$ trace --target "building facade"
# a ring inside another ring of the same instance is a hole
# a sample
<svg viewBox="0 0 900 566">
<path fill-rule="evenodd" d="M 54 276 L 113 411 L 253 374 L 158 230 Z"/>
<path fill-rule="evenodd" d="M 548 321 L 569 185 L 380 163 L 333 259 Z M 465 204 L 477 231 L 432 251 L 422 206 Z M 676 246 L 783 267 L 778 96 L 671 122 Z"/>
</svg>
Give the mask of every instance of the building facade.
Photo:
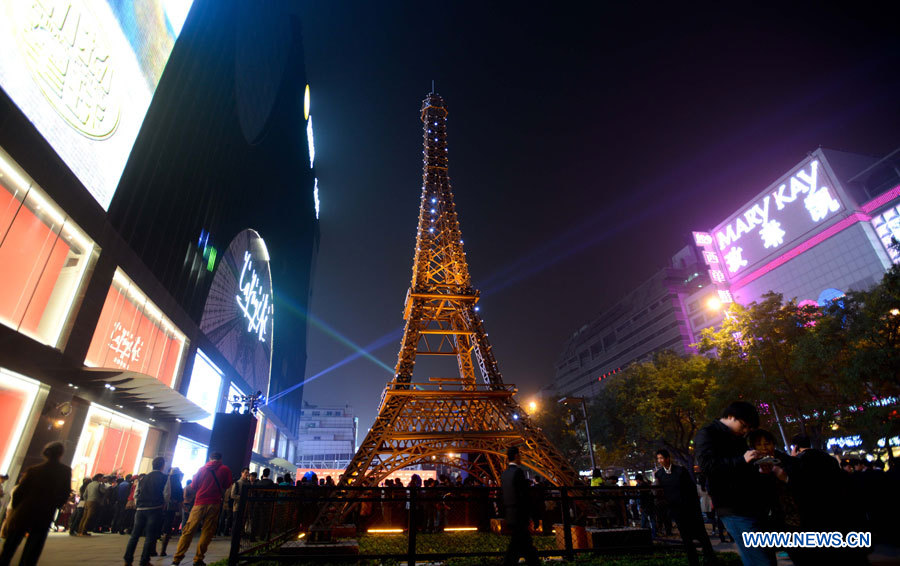
<svg viewBox="0 0 900 566">
<path fill-rule="evenodd" d="M 260 393 L 268 401 L 259 412 L 253 459 L 257 466 L 296 457 L 307 325 L 302 314 L 308 302 L 318 234 L 310 107 L 299 22 L 287 1 L 262 10 L 215 0 L 95 2 L 89 12 L 82 3 L 39 4 L 0 0 L 3 32 L 0 36 L 0 245 L 0 385 L 0 470 L 13 476 L 39 460 L 44 443 L 62 440 L 76 482 L 86 475 L 145 471 L 154 456 L 161 455 L 190 474 L 204 462 L 215 412 L 231 410 L 234 398 Z"/>
<path fill-rule="evenodd" d="M 705 260 L 707 273 L 717 283 L 719 299 L 724 304 L 735 301 L 745 305 L 758 300 L 768 291 L 780 292 L 785 299 L 823 306 L 849 291 L 867 289 L 878 283 L 897 257 L 890 247 L 890 238 L 899 234 L 896 206 L 900 197 L 900 177 L 897 152 L 882 159 L 819 148 L 710 231 L 695 232 L 695 240 Z"/>
<path fill-rule="evenodd" d="M 700 257 L 691 246 L 686 246 L 672 258 L 670 265 L 659 271 L 595 319 L 578 330 L 568 341 L 556 365 L 555 380 L 542 389 L 541 396 L 595 396 L 603 379 L 615 374 L 630 363 L 648 358 L 655 352 L 666 350 L 685 353 L 695 341 L 686 311 L 686 303 L 695 301 L 694 295 L 708 285 L 708 279 L 702 270 Z"/>
<path fill-rule="evenodd" d="M 299 469 L 323 469 L 342 470 L 348 466 L 357 449 L 358 419 L 350 405 L 318 406 L 304 401 L 300 416 L 299 452 L 296 461 Z"/>
<path fill-rule="evenodd" d="M 633 362 L 642 360 L 663 349 L 688 354 L 703 329 L 720 325 L 725 308 L 733 301 L 747 305 L 773 290 L 786 298 L 822 306 L 852 290 L 864 290 L 878 283 L 891 264 L 900 262 L 900 252 L 890 248 L 892 237 L 900 241 L 900 149 L 882 159 L 825 149 L 817 149 L 714 228 L 693 233 L 694 245 L 677 253 L 670 265 L 649 279 L 596 319 L 580 329 L 567 341 L 556 367 L 555 379 L 542 390 L 542 395 L 595 395 L 603 380 Z"/>
</svg>

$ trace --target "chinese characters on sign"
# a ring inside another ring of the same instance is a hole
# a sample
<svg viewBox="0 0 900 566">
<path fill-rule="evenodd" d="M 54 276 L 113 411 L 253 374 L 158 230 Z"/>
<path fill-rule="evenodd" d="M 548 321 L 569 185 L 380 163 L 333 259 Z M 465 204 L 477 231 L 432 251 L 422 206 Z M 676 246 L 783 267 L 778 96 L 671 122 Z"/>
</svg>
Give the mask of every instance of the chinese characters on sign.
<svg viewBox="0 0 900 566">
<path fill-rule="evenodd" d="M 241 294 L 235 296 L 239 308 L 248 322 L 248 332 L 256 333 L 260 342 L 265 342 L 267 322 L 272 311 L 269 294 L 265 291 L 262 280 L 258 276 L 257 272 L 253 269 L 251 253 L 247 250 L 244 255 L 244 261 L 238 284 L 238 288 Z"/>
<path fill-rule="evenodd" d="M 725 304 L 733 302 L 731 294 L 726 285 L 726 277 L 721 268 L 721 263 L 713 245 L 713 238 L 710 234 L 703 232 L 693 232 L 695 243 L 701 250 L 701 254 L 706 264 L 709 268 L 708 272 L 711 281 L 717 290 L 718 297 L 721 303 Z M 729 258 L 727 256 L 724 261 L 729 262 Z"/>
<path fill-rule="evenodd" d="M 114 75 L 113 55 L 98 20 L 78 1 L 52 3 L 30 2 L 17 2 L 17 22 L 20 40 L 30 56 L 24 58 L 42 92 L 55 111 L 74 128 L 86 136 L 97 139 L 106 138 L 114 132 L 118 124 L 120 112 L 119 91 L 112 88 L 113 82 L 119 80 Z"/>
<path fill-rule="evenodd" d="M 822 222 L 830 218 L 844 207 L 837 197 L 834 183 L 829 179 L 818 160 L 811 160 L 796 171 L 784 182 L 770 188 L 742 211 L 732 217 L 713 231 L 713 239 L 724 261 L 728 276 L 732 277 L 761 262 L 772 253 L 783 251 Z"/>
<path fill-rule="evenodd" d="M 136 363 L 140 363 L 141 352 L 144 342 L 140 336 L 136 336 L 132 331 L 125 327 L 122 323 L 117 321 L 113 326 L 108 347 L 115 355 L 112 359 L 113 363 L 120 367 L 127 369 L 132 362 Z"/>
</svg>

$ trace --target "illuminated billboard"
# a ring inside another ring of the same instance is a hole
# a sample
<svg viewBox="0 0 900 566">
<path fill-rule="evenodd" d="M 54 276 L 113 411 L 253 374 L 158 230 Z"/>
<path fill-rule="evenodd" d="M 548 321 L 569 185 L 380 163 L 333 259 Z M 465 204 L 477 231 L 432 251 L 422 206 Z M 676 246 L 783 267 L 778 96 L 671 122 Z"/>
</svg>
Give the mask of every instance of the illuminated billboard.
<svg viewBox="0 0 900 566">
<path fill-rule="evenodd" d="M 900 263 L 900 251 L 892 247 L 892 240 L 900 241 L 900 204 L 872 218 L 871 222 L 880 240 L 884 246 L 893 263 Z"/>
<path fill-rule="evenodd" d="M 14 102 L 104 209 L 108 208 L 164 68 L 189 11 L 193 0 L 137 0 L 126 2 L 111 0 L 0 0 L 0 86 Z"/>
<path fill-rule="evenodd" d="M 267 397 L 270 377 L 273 341 L 274 299 L 268 253 L 265 243 L 256 231 L 247 229 L 241 232 L 234 238 L 218 263 L 201 319 L 200 328 L 252 389 L 251 394 L 260 391 Z"/>
<path fill-rule="evenodd" d="M 110 287 L 85 360 L 85 365 L 91 367 L 112 368 L 140 373 L 154 377 L 171 388 L 175 387 L 183 356 L 187 346 L 187 339 L 120 269 L 115 272 L 113 281 Z"/>
<path fill-rule="evenodd" d="M 769 188 L 741 210 L 716 227 L 711 234 L 722 261 L 724 274 L 731 279 L 758 266 L 774 254 L 783 253 L 819 227 L 845 209 L 835 185 L 818 159 L 811 159 Z"/>
</svg>

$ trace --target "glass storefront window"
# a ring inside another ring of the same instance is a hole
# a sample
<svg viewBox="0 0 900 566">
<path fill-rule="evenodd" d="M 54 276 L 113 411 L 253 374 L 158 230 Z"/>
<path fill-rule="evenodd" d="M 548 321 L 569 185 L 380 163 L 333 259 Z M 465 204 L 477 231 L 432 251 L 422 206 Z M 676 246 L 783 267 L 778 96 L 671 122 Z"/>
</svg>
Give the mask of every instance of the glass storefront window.
<svg viewBox="0 0 900 566">
<path fill-rule="evenodd" d="M 179 435 L 177 440 L 173 456 L 172 467 L 178 467 L 184 475 L 183 483 L 191 479 L 198 470 L 205 465 L 207 458 L 208 447 L 204 445 Z"/>
<path fill-rule="evenodd" d="M 13 459 L 20 442 L 40 386 L 39 382 L 1 368 L 0 369 L 0 474 L 9 474 Z"/>
<path fill-rule="evenodd" d="M 86 366 L 115 368 L 137 372 L 154 377 L 170 387 L 175 387 L 187 341 L 184 336 L 119 268 L 115 274 L 104 304 L 85 362 Z"/>
<path fill-rule="evenodd" d="M 109 474 L 117 473 L 123 475 L 138 471 L 149 429 L 148 424 L 99 405 L 92 403 L 80 437 L 73 461 L 72 486 L 80 486 L 82 479 L 98 473 Z"/>
<path fill-rule="evenodd" d="M 218 410 L 223 373 L 202 351 L 198 350 L 195 359 L 186 397 L 208 412 L 209 416 L 196 422 L 205 428 L 212 429 L 214 422 L 215 414 Z"/>
<path fill-rule="evenodd" d="M 59 348 L 65 342 L 75 309 L 88 273 L 92 269 L 98 253 L 95 245 L 41 189 L 0 148 L 0 272 L 4 273 L 0 281 L 0 322 L 47 345 Z"/>
<path fill-rule="evenodd" d="M 280 433 L 278 435 L 278 440 L 277 455 L 279 458 L 286 459 L 287 453 L 287 438 L 284 434 Z"/>
<path fill-rule="evenodd" d="M 253 450 L 261 455 L 264 451 L 261 442 L 263 434 L 265 427 L 263 414 L 261 412 L 257 414 L 257 423 L 256 430 L 254 436 L 253 446 Z"/>
<path fill-rule="evenodd" d="M 244 397 L 245 395 L 232 381 L 229 385 L 229 389 L 225 411 L 229 413 L 233 411 L 232 403 L 241 403 L 240 399 Z M 243 411 L 243 405 L 241 405 L 242 409 Z"/>
<path fill-rule="evenodd" d="M 267 419 L 266 419 L 263 443 L 261 454 L 266 458 L 272 458 L 275 454 L 277 439 L 277 430 L 274 424 Z"/>
</svg>

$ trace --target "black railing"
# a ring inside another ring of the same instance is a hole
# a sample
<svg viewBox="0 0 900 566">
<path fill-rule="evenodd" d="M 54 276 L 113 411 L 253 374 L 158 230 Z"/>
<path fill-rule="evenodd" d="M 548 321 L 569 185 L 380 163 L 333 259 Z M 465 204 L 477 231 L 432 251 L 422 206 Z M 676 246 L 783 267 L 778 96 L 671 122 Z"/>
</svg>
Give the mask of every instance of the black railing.
<svg viewBox="0 0 900 566">
<path fill-rule="evenodd" d="M 273 561 L 393 559 L 413 565 L 418 560 L 435 560 L 467 556 L 503 556 L 506 546 L 504 514 L 500 489 L 484 487 L 377 488 L 359 487 L 298 487 L 256 488 L 244 486 L 234 518 L 229 564 L 267 560 Z M 540 556 L 561 556 L 572 560 L 577 552 L 636 553 L 655 550 L 644 515 L 658 511 L 663 502 L 656 488 L 576 487 L 532 488 L 532 530 Z M 464 532 L 480 532 L 482 547 L 471 548 L 474 540 Z M 335 520 L 322 522 L 319 514 L 323 512 Z"/>
</svg>

